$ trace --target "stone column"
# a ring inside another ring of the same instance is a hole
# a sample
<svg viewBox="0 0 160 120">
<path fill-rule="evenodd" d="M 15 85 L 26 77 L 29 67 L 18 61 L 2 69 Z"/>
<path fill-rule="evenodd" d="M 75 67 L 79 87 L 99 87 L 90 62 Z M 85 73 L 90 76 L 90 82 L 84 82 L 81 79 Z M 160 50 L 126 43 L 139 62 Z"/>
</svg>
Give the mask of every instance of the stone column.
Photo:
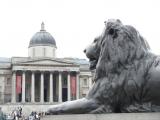
<svg viewBox="0 0 160 120">
<path fill-rule="evenodd" d="M 44 101 L 44 74 L 45 73 L 41 72 L 41 84 L 40 97 L 40 102 L 43 103 Z"/>
<path fill-rule="evenodd" d="M 25 100 L 25 71 L 23 71 L 22 76 L 22 101 L 24 104 Z"/>
<path fill-rule="evenodd" d="M 59 95 L 58 102 L 62 102 L 62 72 L 59 72 Z"/>
<path fill-rule="evenodd" d="M 35 74 L 32 70 L 31 83 L 31 102 L 35 102 Z"/>
<path fill-rule="evenodd" d="M 53 102 L 53 73 L 50 73 L 50 93 L 49 102 Z"/>
<path fill-rule="evenodd" d="M 12 103 L 16 103 L 16 71 L 13 71 L 12 76 L 12 97 L 11 101 Z"/>
<path fill-rule="evenodd" d="M 68 72 L 67 83 L 68 93 L 67 96 L 68 94 L 67 98 L 69 102 L 71 99 L 71 92 L 70 79 L 70 72 Z"/>
<path fill-rule="evenodd" d="M 76 77 L 76 99 L 79 99 L 79 88 L 80 90 L 79 84 L 80 86 L 79 81 L 79 72 L 77 72 Z"/>
</svg>

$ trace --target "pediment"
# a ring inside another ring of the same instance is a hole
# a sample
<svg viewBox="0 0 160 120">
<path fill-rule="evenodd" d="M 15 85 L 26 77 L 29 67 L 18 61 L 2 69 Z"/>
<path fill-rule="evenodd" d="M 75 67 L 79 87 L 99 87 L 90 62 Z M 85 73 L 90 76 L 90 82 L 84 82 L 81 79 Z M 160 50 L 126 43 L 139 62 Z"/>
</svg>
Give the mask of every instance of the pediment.
<svg viewBox="0 0 160 120">
<path fill-rule="evenodd" d="M 77 65 L 75 63 L 66 61 L 64 60 L 48 59 L 41 59 L 37 60 L 38 59 L 34 60 L 30 60 L 21 62 L 22 61 L 20 61 L 15 64 L 19 64 L 23 65 L 21 64 L 26 65 L 48 65 L 59 66 L 63 65 L 61 66 L 73 65 Z"/>
</svg>

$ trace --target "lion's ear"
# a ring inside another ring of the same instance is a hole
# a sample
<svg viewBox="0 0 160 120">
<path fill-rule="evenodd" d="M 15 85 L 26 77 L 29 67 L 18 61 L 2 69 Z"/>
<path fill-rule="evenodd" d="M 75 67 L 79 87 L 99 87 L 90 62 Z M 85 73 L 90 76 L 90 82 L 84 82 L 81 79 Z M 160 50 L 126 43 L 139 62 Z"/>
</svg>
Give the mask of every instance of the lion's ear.
<svg viewBox="0 0 160 120">
<path fill-rule="evenodd" d="M 117 19 L 117 22 L 122 24 L 123 23 L 119 20 L 121 19 Z"/>
<path fill-rule="evenodd" d="M 110 35 L 114 38 L 116 38 L 118 36 L 117 31 L 116 29 L 111 28 L 108 33 Z"/>
</svg>

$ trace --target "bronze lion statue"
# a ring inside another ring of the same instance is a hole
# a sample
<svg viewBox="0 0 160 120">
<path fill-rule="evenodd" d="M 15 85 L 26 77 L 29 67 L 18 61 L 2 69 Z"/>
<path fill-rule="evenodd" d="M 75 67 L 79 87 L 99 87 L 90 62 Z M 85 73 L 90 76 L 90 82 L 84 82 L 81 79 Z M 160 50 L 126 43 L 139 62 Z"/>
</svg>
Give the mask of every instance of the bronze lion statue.
<svg viewBox="0 0 160 120">
<path fill-rule="evenodd" d="M 149 46 L 147 42 L 140 34 L 135 28 L 129 25 L 123 25 L 121 21 L 116 19 L 111 19 L 106 21 L 104 30 L 100 36 L 96 38 L 92 44 L 87 48 L 85 50 L 86 55 L 90 61 L 90 69 L 95 69 L 95 74 L 94 83 L 87 96 L 84 98 L 78 100 L 65 102 L 61 104 L 56 105 L 48 110 L 46 114 L 73 114 L 96 113 L 106 113 L 139 112 L 160 112 L 160 58 L 154 54 L 150 52 Z"/>
</svg>

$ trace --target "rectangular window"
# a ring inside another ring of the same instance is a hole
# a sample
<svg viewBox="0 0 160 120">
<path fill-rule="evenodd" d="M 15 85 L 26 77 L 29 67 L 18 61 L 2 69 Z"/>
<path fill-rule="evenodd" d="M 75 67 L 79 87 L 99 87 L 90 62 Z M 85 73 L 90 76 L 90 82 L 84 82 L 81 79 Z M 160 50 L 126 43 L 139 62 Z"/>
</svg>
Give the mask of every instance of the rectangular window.
<svg viewBox="0 0 160 120">
<path fill-rule="evenodd" d="M 83 79 L 83 86 L 86 86 L 84 87 L 88 86 L 88 82 L 87 79 Z"/>
</svg>

